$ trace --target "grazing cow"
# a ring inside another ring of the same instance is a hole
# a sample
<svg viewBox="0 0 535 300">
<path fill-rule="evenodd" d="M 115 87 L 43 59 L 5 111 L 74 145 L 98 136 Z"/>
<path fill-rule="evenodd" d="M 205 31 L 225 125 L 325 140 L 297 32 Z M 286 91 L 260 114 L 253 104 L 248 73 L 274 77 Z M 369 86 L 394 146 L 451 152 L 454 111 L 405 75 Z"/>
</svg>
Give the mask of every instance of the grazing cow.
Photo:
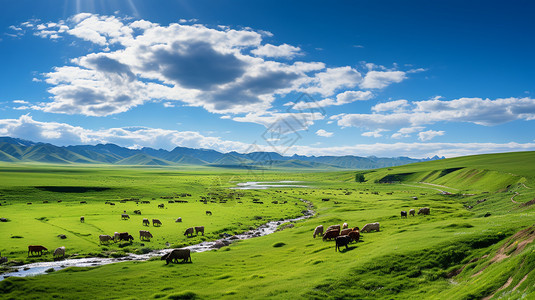
<svg viewBox="0 0 535 300">
<path fill-rule="evenodd" d="M 313 238 L 314 238 L 318 235 L 323 235 L 323 225 L 320 225 L 316 227 L 313 234 Z"/>
<path fill-rule="evenodd" d="M 122 220 L 126 220 L 130 218 L 128 214 L 121 214 L 121 216 Z"/>
<path fill-rule="evenodd" d="M 358 242 L 360 238 L 360 232 L 358 231 L 354 231 L 354 230 L 350 232 L 349 232 L 348 236 L 350 236 L 352 240 L 353 241 Z"/>
<path fill-rule="evenodd" d="M 117 232 L 115 232 L 114 235 L 113 239 L 115 243 L 116 242 L 119 241 L 119 235 L 121 235 Z"/>
<path fill-rule="evenodd" d="M 369 223 L 365 225 L 361 231 L 364 232 L 369 232 L 373 230 L 378 231 L 380 231 L 380 225 L 377 221 L 376 223 Z"/>
<path fill-rule="evenodd" d="M 347 235 L 340 235 L 342 236 L 337 236 L 335 239 L 336 244 L 335 248 L 335 252 L 338 251 L 340 251 L 340 247 L 343 246 L 345 246 L 347 251 L 348 247 L 348 245 L 351 241 L 351 237 L 350 237 Z"/>
<path fill-rule="evenodd" d="M 210 215 L 211 217 L 212 213 L 212 212 L 207 210 L 205 213 L 207 214 L 205 215 Z"/>
<path fill-rule="evenodd" d="M 85 222 L 85 217 L 83 216 L 80 217 L 80 222 L 83 223 Z"/>
<path fill-rule="evenodd" d="M 118 238 L 119 241 L 132 241 L 134 240 L 133 236 L 128 234 L 128 232 L 121 232 L 123 233 L 119 233 Z"/>
<path fill-rule="evenodd" d="M 164 203 L 160 204 L 159 203 L 158 208 L 162 208 L 163 209 L 164 208 L 164 204 L 162 204 Z"/>
<path fill-rule="evenodd" d="M 197 236 L 200 231 L 204 237 L 204 226 L 196 226 L 195 229 L 195 233 Z"/>
<path fill-rule="evenodd" d="M 59 258 L 60 254 L 64 260 L 65 256 L 65 246 L 61 246 L 61 247 L 56 248 L 53 254 L 54 259 L 55 259 Z"/>
<path fill-rule="evenodd" d="M 426 207 L 422 208 L 420 208 L 418 212 L 418 215 L 422 214 L 425 215 L 429 215 L 430 213 L 430 208 Z"/>
<path fill-rule="evenodd" d="M 409 215 L 414 216 L 415 216 L 415 210 L 414 209 L 410 209 L 409 211 Z"/>
<path fill-rule="evenodd" d="M 148 231 L 144 230 L 141 230 L 139 231 L 140 235 L 140 240 L 145 240 L 150 241 L 151 238 L 153 238 L 152 234 Z"/>
<path fill-rule="evenodd" d="M 106 243 L 106 245 L 109 241 L 114 240 L 114 238 L 108 235 L 99 235 L 100 244 Z"/>
<path fill-rule="evenodd" d="M 354 230 L 350 228 L 346 228 L 348 229 L 344 229 L 340 232 L 340 236 L 344 235 L 348 235 L 349 233 L 350 232 Z"/>
<path fill-rule="evenodd" d="M 134 210 L 134 214 L 141 215 L 141 211 L 139 210 Z"/>
<path fill-rule="evenodd" d="M 326 232 L 332 230 L 338 230 L 336 231 L 340 232 L 340 225 L 332 225 L 328 227 L 326 231 Z"/>
<path fill-rule="evenodd" d="M 49 250 L 45 247 L 40 245 L 29 245 L 28 248 L 28 255 L 29 257 L 31 253 L 38 253 L 40 257 L 42 255 L 43 251 L 47 251 Z"/>
<path fill-rule="evenodd" d="M 342 228 L 343 229 L 347 229 L 348 228 L 348 224 L 347 223 L 343 223 Z"/>
<path fill-rule="evenodd" d="M 152 222 L 153 226 L 161 226 L 162 224 L 160 220 L 158 219 L 152 219 Z"/>
<path fill-rule="evenodd" d="M 143 218 L 143 222 L 142 220 L 143 224 L 143 226 L 149 226 L 150 224 L 149 220 L 147 218 Z"/>
<path fill-rule="evenodd" d="M 401 211 L 401 218 L 405 217 L 406 219 L 407 217 L 407 212 L 405 211 Z"/>
<path fill-rule="evenodd" d="M 339 230 L 327 230 L 323 236 L 323 241 L 328 240 L 336 238 L 338 235 L 339 237 Z"/>
<path fill-rule="evenodd" d="M 166 260 L 166 264 L 170 264 L 168 263 L 171 262 L 178 263 L 179 258 L 180 259 L 184 262 L 188 262 L 188 261 L 192 262 L 191 257 L 190 250 L 188 249 L 175 249 L 161 257 L 161 260 Z"/>
<path fill-rule="evenodd" d="M 182 218 L 180 217 L 176 219 L 175 222 L 182 222 Z"/>
<path fill-rule="evenodd" d="M 184 236 L 193 236 L 194 230 L 194 228 L 192 227 L 188 228 L 185 231 Z"/>
</svg>

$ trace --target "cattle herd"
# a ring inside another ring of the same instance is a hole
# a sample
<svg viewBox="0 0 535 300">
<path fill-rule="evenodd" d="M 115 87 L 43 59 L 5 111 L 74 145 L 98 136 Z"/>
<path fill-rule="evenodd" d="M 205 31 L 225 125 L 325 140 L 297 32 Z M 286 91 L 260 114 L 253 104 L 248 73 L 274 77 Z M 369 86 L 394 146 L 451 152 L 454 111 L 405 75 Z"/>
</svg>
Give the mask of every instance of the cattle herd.
<svg viewBox="0 0 535 300">
<path fill-rule="evenodd" d="M 108 244 L 112 242 L 116 243 L 122 241 L 130 242 L 134 240 L 133 236 L 127 232 L 116 232 L 112 235 L 99 235 L 99 244 Z M 175 249 L 162 257 L 162 260 L 166 260 L 167 264 L 170 262 L 176 262 L 180 259 L 184 262 L 191 261 L 190 253 L 190 249 Z M 41 245 L 28 245 L 28 256 L 42 256 L 44 252 L 48 252 L 47 248 Z M 194 226 L 186 229 L 184 236 L 193 237 L 193 234 L 198 235 L 200 234 L 204 236 L 205 229 L 204 226 Z M 65 258 L 66 248 L 63 246 L 56 248 L 53 254 L 53 258 L 56 259 Z M 154 236 L 147 230 L 139 230 L 139 237 L 140 241 L 149 241 Z M 152 224 L 154 227 L 158 227 L 162 226 L 162 222 L 158 219 L 152 219 Z M 150 226 L 150 222 L 148 218 L 142 218 L 142 226 Z M 121 220 L 129 220 L 130 216 L 124 211 L 121 215 Z M 135 210 L 133 214 L 141 215 L 141 210 Z M 81 223 L 85 223 L 85 217 L 81 215 L 80 220 Z M 175 222 L 182 222 L 182 218 L 180 217 L 175 220 Z M 205 211 L 206 215 L 212 215 L 212 211 Z M 159 204 L 158 208 L 164 208 L 164 204 Z"/>
<path fill-rule="evenodd" d="M 313 234 L 313 238 L 321 235 L 323 241 L 330 240 L 335 240 L 335 251 L 340 251 L 340 247 L 345 246 L 348 250 L 348 245 L 353 242 L 358 242 L 360 238 L 360 232 L 380 231 L 380 225 L 378 221 L 373 223 L 369 223 L 363 226 L 360 230 L 359 227 L 349 228 L 347 223 L 343 223 L 342 228 L 339 224 L 330 226 L 324 231 L 323 225 L 318 225 L 314 230 Z M 419 208 L 418 215 L 430 215 L 430 211 L 429 207 Z M 401 218 L 407 218 L 407 211 L 401 211 Z M 409 215 L 415 216 L 415 212 L 414 208 L 409 210 Z"/>
</svg>

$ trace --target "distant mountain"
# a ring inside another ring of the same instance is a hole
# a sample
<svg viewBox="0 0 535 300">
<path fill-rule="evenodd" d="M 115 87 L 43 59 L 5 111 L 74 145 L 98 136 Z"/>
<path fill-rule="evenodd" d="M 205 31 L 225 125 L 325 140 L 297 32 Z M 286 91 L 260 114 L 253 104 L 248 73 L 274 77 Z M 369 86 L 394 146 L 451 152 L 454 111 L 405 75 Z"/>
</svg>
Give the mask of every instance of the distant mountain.
<svg viewBox="0 0 535 300">
<path fill-rule="evenodd" d="M 209 149 L 196 149 L 184 147 L 177 147 L 171 151 L 145 147 L 141 149 L 131 149 L 112 144 L 83 145 L 67 146 L 61 147 L 46 143 L 37 143 L 21 139 L 8 137 L 0 137 L 0 161 L 11 162 L 37 162 L 61 164 L 71 164 L 75 163 L 88 164 L 146 165 L 151 166 L 192 165 L 201 165 L 234 168 L 246 168 L 250 169 L 271 167 L 280 168 L 357 169 L 370 169 L 395 166 L 430 160 L 444 159 L 437 156 L 424 159 L 414 159 L 407 157 L 381 158 L 376 157 L 342 156 L 304 156 L 300 155 L 284 156 L 274 152 L 265 152 L 241 153 L 235 152 L 223 153 Z"/>
</svg>

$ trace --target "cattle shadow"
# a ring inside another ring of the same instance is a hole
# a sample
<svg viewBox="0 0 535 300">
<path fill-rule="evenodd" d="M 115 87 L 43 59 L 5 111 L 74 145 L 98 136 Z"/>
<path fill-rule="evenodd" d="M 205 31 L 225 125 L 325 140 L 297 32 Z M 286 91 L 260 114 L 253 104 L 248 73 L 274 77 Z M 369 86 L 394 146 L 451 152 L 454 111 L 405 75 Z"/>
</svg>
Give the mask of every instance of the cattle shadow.
<svg viewBox="0 0 535 300">
<path fill-rule="evenodd" d="M 339 250 L 340 253 L 345 253 L 353 250 L 357 248 L 355 244 L 354 246 L 349 246 L 346 250 L 345 246 L 344 248 Z"/>
</svg>

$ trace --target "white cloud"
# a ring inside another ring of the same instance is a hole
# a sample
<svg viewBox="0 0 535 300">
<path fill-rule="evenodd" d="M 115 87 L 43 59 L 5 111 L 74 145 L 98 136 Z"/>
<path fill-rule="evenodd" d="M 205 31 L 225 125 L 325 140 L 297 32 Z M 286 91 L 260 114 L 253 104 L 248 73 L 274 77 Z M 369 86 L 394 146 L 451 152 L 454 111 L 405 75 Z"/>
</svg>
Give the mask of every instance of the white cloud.
<svg viewBox="0 0 535 300">
<path fill-rule="evenodd" d="M 301 50 L 299 47 L 295 47 L 287 44 L 284 44 L 277 46 L 270 44 L 265 44 L 250 52 L 256 55 L 264 57 L 287 58 L 291 59 L 296 56 L 301 55 Z"/>
<path fill-rule="evenodd" d="M 400 112 L 405 110 L 405 109 L 409 104 L 407 100 L 402 99 L 400 100 L 393 101 L 382 103 L 376 104 L 373 108 L 372 106 L 372 111 L 378 112 L 393 111 Z"/>
<path fill-rule="evenodd" d="M 395 139 L 410 137 L 412 133 L 419 132 L 417 131 L 421 131 L 426 128 L 421 126 L 420 126 L 417 126 L 413 127 L 408 127 L 399 129 L 398 132 L 394 133 L 391 137 Z"/>
<path fill-rule="evenodd" d="M 316 135 L 324 137 L 331 137 L 333 134 L 333 132 L 329 132 L 323 129 L 320 129 L 316 131 Z"/>
<path fill-rule="evenodd" d="M 404 110 L 387 113 L 359 114 L 340 114 L 330 118 L 337 120 L 339 126 L 344 127 L 358 127 L 373 130 L 380 128 L 385 129 L 393 129 L 411 127 L 415 127 L 442 122 L 467 122 L 487 126 L 491 126 L 505 123 L 517 120 L 535 120 L 535 99 L 527 98 L 502 98 L 493 100 L 477 98 L 462 98 L 449 101 L 445 101 L 436 99 L 414 102 L 409 105 L 403 105 Z M 406 102 L 377 104 L 374 108 L 375 111 L 380 112 L 388 111 L 397 106 Z"/>
<path fill-rule="evenodd" d="M 329 98 L 314 102 L 313 105 L 317 107 L 337 106 L 346 104 L 351 103 L 357 101 L 369 100 L 373 97 L 373 93 L 369 91 L 345 91 L 345 92 L 338 94 L 335 99 Z M 297 103 L 290 102 L 291 104 L 287 103 L 283 105 L 293 105 L 293 109 L 299 110 L 309 108 L 312 104 L 302 101 Z"/>
<path fill-rule="evenodd" d="M 366 75 L 362 81 L 359 86 L 366 89 L 379 89 L 384 88 L 393 83 L 398 83 L 406 79 L 406 73 L 402 71 L 369 71 Z"/>
<path fill-rule="evenodd" d="M 387 130 L 382 129 L 378 129 L 376 130 L 362 133 L 361 135 L 367 137 L 371 137 L 378 138 L 384 136 L 380 133 Z"/>
<path fill-rule="evenodd" d="M 428 141 L 432 139 L 437 136 L 442 136 L 446 132 L 442 131 L 437 131 L 429 130 L 427 131 L 419 132 L 418 135 L 419 140 L 424 141 Z"/>
</svg>

